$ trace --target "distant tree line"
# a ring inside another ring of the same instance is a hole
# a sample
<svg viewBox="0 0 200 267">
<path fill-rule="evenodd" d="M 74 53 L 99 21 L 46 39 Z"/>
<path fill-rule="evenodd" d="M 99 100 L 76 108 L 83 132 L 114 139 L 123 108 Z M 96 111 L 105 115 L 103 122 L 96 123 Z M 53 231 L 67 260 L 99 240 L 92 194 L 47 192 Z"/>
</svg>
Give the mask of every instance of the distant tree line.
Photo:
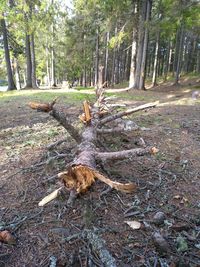
<svg viewBox="0 0 200 267">
<path fill-rule="evenodd" d="M 8 85 L 8 90 L 24 87 L 29 88 L 37 88 L 41 83 L 52 87 L 66 80 L 72 83 L 77 83 L 83 86 L 110 86 L 129 81 L 129 89 L 145 89 L 145 79 L 151 80 L 153 86 L 157 85 L 159 77 L 166 81 L 170 75 L 174 78 L 174 83 L 179 84 L 180 73 L 200 73 L 200 4 L 198 0 L 128 0 L 124 1 L 118 0 L 74 0 L 72 10 L 65 5 L 65 1 L 57 0 L 3 0 L 0 9 L 0 44 L 0 80 L 7 75 Z"/>
</svg>

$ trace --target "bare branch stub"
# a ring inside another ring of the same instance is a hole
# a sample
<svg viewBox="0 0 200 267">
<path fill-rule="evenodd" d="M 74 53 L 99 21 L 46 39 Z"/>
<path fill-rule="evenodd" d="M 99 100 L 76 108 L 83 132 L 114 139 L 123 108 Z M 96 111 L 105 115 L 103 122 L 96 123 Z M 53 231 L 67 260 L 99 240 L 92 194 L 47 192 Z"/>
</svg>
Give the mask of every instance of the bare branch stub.
<svg viewBox="0 0 200 267">
<path fill-rule="evenodd" d="M 98 99 L 95 105 L 91 107 L 88 102 L 85 101 L 83 105 L 83 113 L 80 118 L 84 125 L 81 135 L 76 128 L 71 124 L 67 118 L 67 114 L 55 107 L 51 104 L 38 104 L 41 111 L 49 112 L 69 133 L 78 143 L 76 156 L 71 164 L 69 164 L 66 170 L 58 174 L 58 176 L 62 181 L 66 189 L 70 191 L 69 205 L 73 201 L 78 194 L 86 192 L 89 187 L 94 183 L 95 179 L 98 179 L 110 186 L 110 187 L 123 192 L 130 193 L 136 190 L 136 185 L 133 183 L 126 183 L 126 184 L 111 180 L 96 169 L 96 160 L 100 160 L 104 161 L 109 160 L 118 160 L 136 157 L 137 156 L 141 156 L 149 154 L 155 154 L 158 150 L 153 147 L 148 147 L 112 152 L 99 152 L 97 146 L 97 133 L 105 129 L 100 127 L 106 123 L 107 123 L 132 113 L 150 108 L 155 107 L 157 103 L 152 103 L 133 108 L 107 117 L 105 112 L 102 113 L 104 100 L 101 94 L 101 99 Z M 56 197 L 59 190 L 54 192 L 53 196 L 50 194 L 50 201 L 54 196 Z M 42 110 L 41 106 L 48 107 Z M 37 106 L 37 102 L 33 105 Z M 30 104 L 29 106 L 33 108 Z"/>
</svg>

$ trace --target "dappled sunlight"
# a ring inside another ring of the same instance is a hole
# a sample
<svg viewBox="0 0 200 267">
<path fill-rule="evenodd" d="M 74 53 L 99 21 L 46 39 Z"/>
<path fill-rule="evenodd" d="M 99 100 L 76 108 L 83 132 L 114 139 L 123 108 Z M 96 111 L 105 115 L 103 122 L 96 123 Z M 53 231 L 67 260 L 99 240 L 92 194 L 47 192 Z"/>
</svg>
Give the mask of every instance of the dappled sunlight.
<svg viewBox="0 0 200 267">
<path fill-rule="evenodd" d="M 56 139 L 64 134 L 66 135 L 65 131 L 62 127 L 57 125 L 56 122 L 48 121 L 43 123 L 39 122 L 35 123 L 32 125 L 22 125 L 13 127 L 9 127 L 4 129 L 0 132 L 0 136 L 1 156 L 0 160 L 2 165 L 9 161 L 18 161 L 21 153 L 28 150 L 44 148 L 46 144 Z"/>
<path fill-rule="evenodd" d="M 194 100 L 190 98 L 181 98 L 181 99 L 169 101 L 170 102 L 165 102 L 160 104 L 160 106 L 170 106 L 168 105 L 174 106 L 178 106 L 185 105 L 192 106 L 198 103 L 199 101 Z"/>
</svg>

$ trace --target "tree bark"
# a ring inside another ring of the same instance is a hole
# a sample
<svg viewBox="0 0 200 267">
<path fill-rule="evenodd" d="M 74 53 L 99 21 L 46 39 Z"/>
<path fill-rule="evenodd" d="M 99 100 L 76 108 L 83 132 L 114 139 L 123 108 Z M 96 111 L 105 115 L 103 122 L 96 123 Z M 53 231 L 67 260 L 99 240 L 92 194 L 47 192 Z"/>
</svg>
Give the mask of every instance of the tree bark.
<svg viewBox="0 0 200 267">
<path fill-rule="evenodd" d="M 30 42 L 30 35 L 26 33 L 26 62 L 27 68 L 26 83 L 26 88 L 32 88 L 32 62 L 31 57 Z"/>
<path fill-rule="evenodd" d="M 137 52 L 136 63 L 135 80 L 134 88 L 137 89 L 139 89 L 140 78 L 141 72 L 141 67 L 143 54 L 144 36 L 144 26 L 146 7 L 146 1 L 148 0 L 141 0 L 143 1 L 139 1 L 139 7 L 138 5 L 139 13 L 138 31 L 137 46 Z"/>
<path fill-rule="evenodd" d="M 3 17 L 1 20 L 1 24 L 3 35 L 3 41 L 5 54 L 6 66 L 7 70 L 8 86 L 7 90 L 15 90 L 16 88 L 13 77 L 13 74 L 11 66 L 10 56 L 8 42 L 7 34 L 7 30 L 5 20 Z"/>
<path fill-rule="evenodd" d="M 144 39 L 143 48 L 142 58 L 141 65 L 140 75 L 139 84 L 139 89 L 140 89 L 144 90 L 145 88 L 146 69 L 147 54 L 148 40 L 149 31 L 148 28 L 148 23 L 150 19 L 151 10 L 152 4 L 152 0 L 147 0 L 146 7 L 145 25 Z"/>
<path fill-rule="evenodd" d="M 14 62 L 15 76 L 16 83 L 16 87 L 19 91 L 21 88 L 20 77 L 19 73 L 19 69 L 18 62 L 17 58 L 14 58 Z"/>
<path fill-rule="evenodd" d="M 133 89 L 135 84 L 135 79 L 136 63 L 136 52 L 137 46 L 136 48 L 137 44 L 136 39 L 137 31 L 135 26 L 134 25 L 132 38 L 133 42 L 132 40 L 131 56 L 131 65 L 130 70 L 129 85 L 129 89 Z"/>
<path fill-rule="evenodd" d="M 34 34 L 33 32 L 30 36 L 30 43 L 31 59 L 32 66 L 31 70 L 32 70 L 31 74 L 32 88 L 34 89 L 38 88 L 36 78 L 36 67 L 35 52 Z"/>
<path fill-rule="evenodd" d="M 197 52 L 197 57 L 196 70 L 197 73 L 200 73 L 200 48 L 198 47 L 197 46 L 198 51 Z"/>
<path fill-rule="evenodd" d="M 160 39 L 160 33 L 158 30 L 157 34 L 156 43 L 155 49 L 154 62 L 153 74 L 152 81 L 152 86 L 156 86 L 157 84 L 157 74 L 158 58 L 159 45 Z"/>
<path fill-rule="evenodd" d="M 96 35 L 96 44 L 95 59 L 95 86 L 98 87 L 98 83 L 99 79 L 98 74 L 99 76 L 99 28 L 97 28 Z"/>
<path fill-rule="evenodd" d="M 104 66 L 105 64 L 104 73 L 104 79 L 107 83 L 109 78 L 108 75 L 108 62 L 109 52 L 108 48 L 110 36 L 110 32 L 107 32 L 106 35 L 106 45 L 105 58 L 105 62 Z"/>
<path fill-rule="evenodd" d="M 170 70 L 171 59 L 172 53 L 171 41 L 168 42 L 167 52 L 166 61 L 165 68 L 164 81 L 167 81 L 167 77 Z"/>
<path fill-rule="evenodd" d="M 181 24 L 180 29 L 180 33 L 179 44 L 178 48 L 179 46 L 177 61 L 176 71 L 175 80 L 174 84 L 176 85 L 179 84 L 180 73 L 181 69 L 182 55 L 183 45 L 184 37 L 184 33 L 183 24 Z"/>
</svg>

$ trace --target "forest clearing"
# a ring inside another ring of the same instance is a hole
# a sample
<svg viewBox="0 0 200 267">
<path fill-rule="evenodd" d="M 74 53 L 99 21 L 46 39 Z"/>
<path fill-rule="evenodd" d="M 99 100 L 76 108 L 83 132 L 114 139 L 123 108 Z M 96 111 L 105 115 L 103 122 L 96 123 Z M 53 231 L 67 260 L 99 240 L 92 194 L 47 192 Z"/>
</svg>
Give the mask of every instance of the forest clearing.
<svg viewBox="0 0 200 267">
<path fill-rule="evenodd" d="M 1 169 L 0 192 L 1 214 L 1 229 L 7 229 L 12 233 L 15 245 L 0 243 L 1 250 L 0 259 L 1 266 L 135 266 L 198 266 L 200 262 L 199 246 L 200 242 L 199 231 L 200 220 L 199 215 L 199 171 L 200 149 L 199 143 L 200 129 L 199 125 L 200 103 L 199 99 L 195 100 L 191 97 L 193 91 L 199 89 L 199 83 L 195 79 L 185 81 L 182 86 L 175 87 L 170 85 L 160 86 L 150 90 L 120 93 L 116 89 L 112 94 L 109 89 L 110 103 L 123 103 L 127 107 L 118 107 L 120 110 L 159 100 L 157 107 L 131 115 L 127 118 L 141 127 L 150 128 L 146 131 L 134 131 L 122 134 L 107 134 L 100 139 L 104 150 L 115 151 L 139 147 L 138 141 L 141 137 L 146 144 L 156 146 L 160 151 L 156 154 L 115 161 L 106 161 L 98 164 L 98 169 L 112 180 L 120 182 L 134 182 L 137 186 L 136 191 L 128 194 L 115 190 L 110 191 L 106 185 L 98 180 L 84 193 L 78 196 L 72 207 L 66 207 L 68 193 L 42 207 L 38 207 L 39 201 L 45 196 L 58 188 L 61 184 L 56 176 L 57 173 L 63 171 L 74 156 L 75 141 L 68 135 L 66 130 L 47 114 L 30 109 L 27 104 L 31 101 L 49 102 L 57 96 L 59 97 L 57 105 L 64 105 L 74 125 L 78 127 L 83 127 L 78 117 L 82 112 L 82 103 L 85 98 L 91 102 L 95 99 L 94 90 L 90 89 L 89 94 L 83 92 L 63 92 L 57 89 L 43 93 L 43 90 L 5 93 L 1 94 Z M 104 241 L 103 246 L 110 254 L 113 260 L 112 265 L 107 258 L 103 263 L 97 247 L 85 236 L 84 231 L 90 231 Z M 125 221 L 135 221 L 140 224 L 133 230 Z M 50 145 L 64 138 L 67 140 L 50 148 Z M 165 241 L 159 241 L 158 232 Z M 55 260 L 57 265 L 52 265 Z"/>
</svg>

